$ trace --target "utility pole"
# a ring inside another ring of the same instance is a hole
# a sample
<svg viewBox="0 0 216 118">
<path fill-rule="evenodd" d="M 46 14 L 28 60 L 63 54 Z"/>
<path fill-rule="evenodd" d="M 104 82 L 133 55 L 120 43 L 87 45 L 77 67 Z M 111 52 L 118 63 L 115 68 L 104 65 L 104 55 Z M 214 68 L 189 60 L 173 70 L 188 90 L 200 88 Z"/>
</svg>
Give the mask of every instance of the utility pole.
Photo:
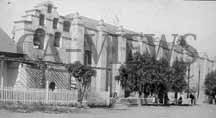
<svg viewBox="0 0 216 118">
<path fill-rule="evenodd" d="M 2 60 L 0 60 L 0 73 L 1 85 L 1 89 L 3 89 L 4 83 L 4 74 L 3 76 L 4 68 L 4 61 Z"/>
<path fill-rule="evenodd" d="M 190 88 L 190 63 L 188 66 L 188 93 L 187 94 L 189 95 L 187 95 L 189 98 Z"/>
<path fill-rule="evenodd" d="M 1 83 L 0 88 L 3 89 L 4 85 L 4 74 L 3 76 L 4 70 L 4 63 L 5 61 L 4 60 L 0 60 L 0 81 Z M 1 55 L 0 57 L 6 57 L 2 55 Z"/>
<path fill-rule="evenodd" d="M 177 38 L 174 34 L 174 40 L 173 38 L 172 46 L 170 51 L 170 55 L 169 64 L 171 67 L 172 63 L 171 65 L 172 61 L 171 63 L 172 57 L 172 55 L 174 51 L 175 45 L 175 43 Z"/>
<path fill-rule="evenodd" d="M 197 98 L 199 98 L 200 86 L 200 64 L 199 64 L 198 77 L 198 89 Z"/>
</svg>

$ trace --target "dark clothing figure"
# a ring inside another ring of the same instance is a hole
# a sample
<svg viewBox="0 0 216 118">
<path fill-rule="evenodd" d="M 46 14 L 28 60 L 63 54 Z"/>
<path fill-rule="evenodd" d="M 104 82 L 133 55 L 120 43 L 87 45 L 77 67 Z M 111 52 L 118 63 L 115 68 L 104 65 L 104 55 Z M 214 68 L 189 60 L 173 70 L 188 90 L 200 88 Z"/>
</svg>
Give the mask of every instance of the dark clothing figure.
<svg viewBox="0 0 216 118">
<path fill-rule="evenodd" d="M 181 96 L 178 100 L 178 104 L 182 104 L 183 101 Z"/>
<path fill-rule="evenodd" d="M 51 82 L 49 85 L 49 90 L 50 88 L 53 92 L 54 91 L 56 84 L 55 86 L 55 82 Z"/>
<path fill-rule="evenodd" d="M 214 97 L 214 102 L 216 105 L 216 94 Z"/>
<path fill-rule="evenodd" d="M 158 104 L 158 96 L 154 95 L 155 101 L 154 100 L 155 104 Z"/>
<path fill-rule="evenodd" d="M 114 92 L 113 97 L 113 98 L 117 98 L 118 96 L 117 97 L 117 92 Z"/>
<path fill-rule="evenodd" d="M 168 94 L 165 94 L 165 102 L 164 100 L 165 103 L 163 104 L 168 104 L 169 103 L 169 99 Z"/>
<path fill-rule="evenodd" d="M 197 103 L 195 103 L 195 96 L 193 94 L 189 94 L 191 95 L 189 96 L 191 100 L 191 103 L 192 105 Z"/>
</svg>

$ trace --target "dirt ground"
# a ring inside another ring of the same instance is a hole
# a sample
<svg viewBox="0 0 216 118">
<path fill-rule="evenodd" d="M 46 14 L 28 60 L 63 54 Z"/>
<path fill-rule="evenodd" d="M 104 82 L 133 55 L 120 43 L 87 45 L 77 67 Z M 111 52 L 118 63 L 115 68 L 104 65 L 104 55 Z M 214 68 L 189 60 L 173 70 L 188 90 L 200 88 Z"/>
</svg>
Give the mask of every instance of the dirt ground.
<svg viewBox="0 0 216 118">
<path fill-rule="evenodd" d="M 208 105 L 202 104 L 204 105 L 188 106 L 171 106 L 167 107 L 155 106 L 139 106 L 129 107 L 126 109 L 112 109 L 98 108 L 94 108 L 82 110 L 80 112 L 70 113 L 62 113 L 58 114 L 50 113 L 36 112 L 26 113 L 22 113 L 14 112 L 6 110 L 0 110 L 0 118 L 216 118 L 216 105 Z"/>
</svg>

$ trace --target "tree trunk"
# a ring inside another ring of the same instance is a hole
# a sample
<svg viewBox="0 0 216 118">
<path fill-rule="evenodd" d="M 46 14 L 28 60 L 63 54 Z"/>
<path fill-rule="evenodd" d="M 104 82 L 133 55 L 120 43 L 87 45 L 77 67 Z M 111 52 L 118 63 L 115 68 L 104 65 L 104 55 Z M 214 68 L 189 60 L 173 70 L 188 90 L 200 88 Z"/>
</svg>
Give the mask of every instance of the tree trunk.
<svg viewBox="0 0 216 118">
<path fill-rule="evenodd" d="M 178 104 L 178 92 L 175 92 L 174 99 L 175 97 L 175 103 Z"/>
<path fill-rule="evenodd" d="M 164 104 L 167 105 L 168 105 L 169 98 L 168 97 L 168 93 L 165 93 L 164 96 Z"/>
<path fill-rule="evenodd" d="M 142 92 L 138 92 L 139 94 L 139 98 L 142 98 Z"/>
<path fill-rule="evenodd" d="M 164 94 L 159 92 L 158 97 L 159 99 L 159 103 L 162 104 L 163 104 L 164 96 Z"/>
<path fill-rule="evenodd" d="M 82 104 L 83 102 L 83 100 L 86 94 L 87 87 L 84 87 L 82 91 L 81 90 L 81 95 L 80 98 Z"/>
<path fill-rule="evenodd" d="M 78 101 L 81 105 L 82 103 L 82 87 L 80 82 L 78 82 Z"/>
<path fill-rule="evenodd" d="M 67 89 L 71 90 L 71 84 L 72 86 L 71 80 L 72 76 L 69 72 L 69 88 Z"/>
<path fill-rule="evenodd" d="M 144 102 L 143 100 L 144 104 L 149 104 L 147 100 L 148 94 L 144 94 Z"/>
<path fill-rule="evenodd" d="M 85 107 L 86 105 L 87 104 L 83 104 L 84 97 L 86 96 L 86 92 L 88 87 L 87 86 L 83 86 L 82 84 L 78 82 L 78 101 L 80 105 L 80 107 Z"/>
<path fill-rule="evenodd" d="M 130 92 L 129 91 L 125 91 L 125 93 L 124 97 L 126 98 L 130 96 Z"/>
</svg>

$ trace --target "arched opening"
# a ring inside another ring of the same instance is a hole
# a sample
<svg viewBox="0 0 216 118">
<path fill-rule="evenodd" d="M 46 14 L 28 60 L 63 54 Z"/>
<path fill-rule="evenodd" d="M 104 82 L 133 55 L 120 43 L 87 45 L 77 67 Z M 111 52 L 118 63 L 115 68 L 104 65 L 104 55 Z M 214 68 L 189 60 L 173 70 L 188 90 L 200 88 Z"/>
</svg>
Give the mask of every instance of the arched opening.
<svg viewBox="0 0 216 118">
<path fill-rule="evenodd" d="M 91 47 L 92 41 L 91 43 L 92 37 L 89 35 L 85 34 L 84 37 L 84 49 L 85 47 L 84 52 L 84 64 L 87 65 L 91 65 L 92 63 L 91 64 L 92 60 L 92 51 Z"/>
<path fill-rule="evenodd" d="M 60 47 L 60 43 L 61 33 L 60 32 L 56 32 L 54 36 L 54 46 L 56 47 Z"/>
<path fill-rule="evenodd" d="M 53 29 L 57 29 L 58 23 L 59 18 L 58 20 L 58 18 L 54 18 L 53 21 Z"/>
<path fill-rule="evenodd" d="M 91 61 L 92 57 L 91 51 L 87 50 L 85 50 L 84 55 L 84 64 L 87 65 L 91 65 Z"/>
<path fill-rule="evenodd" d="M 68 32 L 70 32 L 70 28 L 71 24 L 69 21 L 64 21 L 63 24 L 63 31 Z"/>
<path fill-rule="evenodd" d="M 43 49 L 45 35 L 45 31 L 44 30 L 39 28 L 40 29 L 36 29 L 34 33 L 33 42 L 34 47 L 39 49 Z"/>
<path fill-rule="evenodd" d="M 52 12 L 53 5 L 52 4 L 48 4 L 47 12 L 50 13 Z"/>
<path fill-rule="evenodd" d="M 40 14 L 39 19 L 39 24 L 40 26 L 44 26 L 45 22 L 45 15 L 44 14 Z"/>
<path fill-rule="evenodd" d="M 55 82 L 50 82 L 49 87 L 50 90 L 54 91 L 56 86 Z"/>
</svg>

